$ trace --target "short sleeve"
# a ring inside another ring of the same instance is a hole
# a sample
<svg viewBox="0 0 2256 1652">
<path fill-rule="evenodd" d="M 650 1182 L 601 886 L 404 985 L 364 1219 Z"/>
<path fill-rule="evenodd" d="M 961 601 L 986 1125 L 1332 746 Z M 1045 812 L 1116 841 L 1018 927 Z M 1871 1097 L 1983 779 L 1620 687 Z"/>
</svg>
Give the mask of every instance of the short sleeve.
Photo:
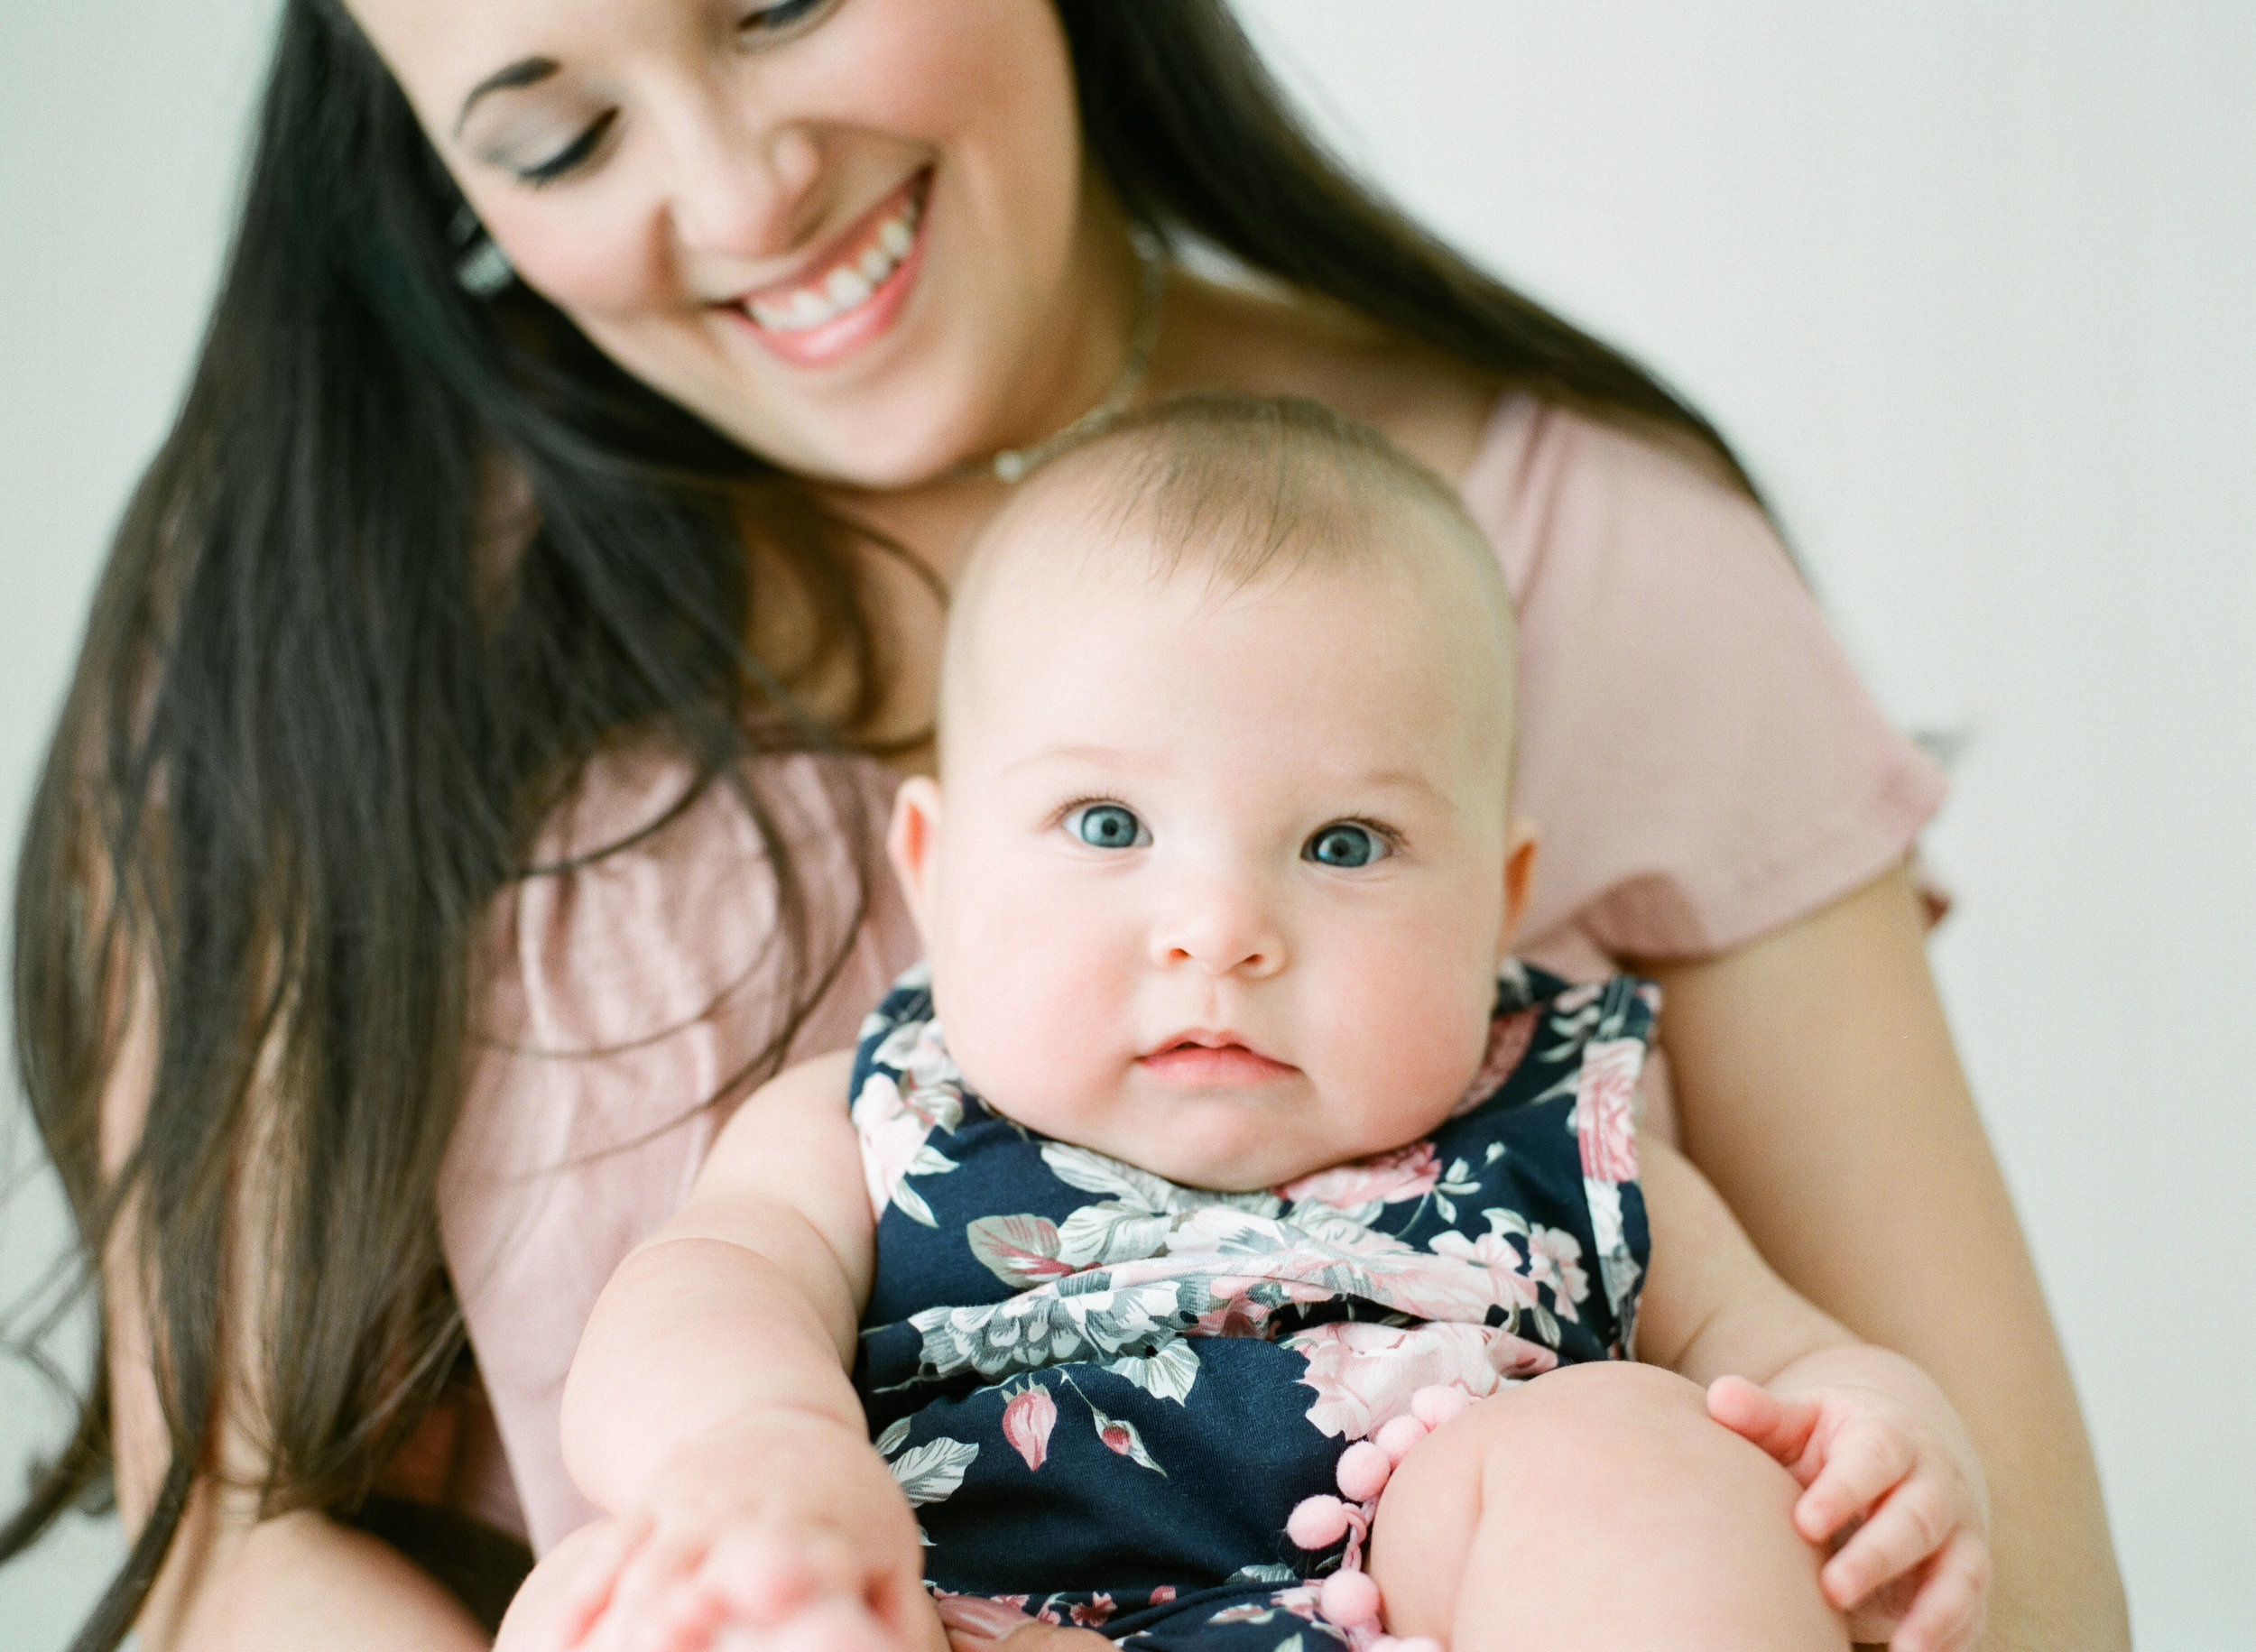
<svg viewBox="0 0 2256 1652">
<path fill-rule="evenodd" d="M 894 777 L 858 760 L 795 756 L 761 763 L 751 789 L 788 854 L 800 900 L 779 900 L 783 882 L 737 792 L 717 784 L 692 799 L 682 764 L 632 751 L 600 759 L 543 835 L 541 872 L 516 884 L 496 905 L 483 941 L 466 1097 L 439 1186 L 442 1240 L 531 1543 L 539 1554 L 596 1515 L 565 1472 L 559 1428 L 563 1382 L 596 1297 L 624 1255 L 674 1213 L 763 1050 L 780 1041 L 793 1060 L 852 1045 L 861 1017 L 918 949 L 879 846 Z M 793 1026 L 798 972 L 786 934 L 794 912 L 820 993 Z"/>
<path fill-rule="evenodd" d="M 1770 523 L 1752 503 L 1687 460 L 1623 430 L 1525 396 L 1501 403 L 1462 486 L 1469 507 L 1500 554 L 1521 626 L 1517 810 L 1536 827 L 1540 845 L 1521 949 L 1559 972 L 1588 979 L 1623 961 L 1713 955 L 1805 915 L 1901 861 L 1943 796 L 1941 773 L 1885 720 L 1856 678 Z"/>
</svg>

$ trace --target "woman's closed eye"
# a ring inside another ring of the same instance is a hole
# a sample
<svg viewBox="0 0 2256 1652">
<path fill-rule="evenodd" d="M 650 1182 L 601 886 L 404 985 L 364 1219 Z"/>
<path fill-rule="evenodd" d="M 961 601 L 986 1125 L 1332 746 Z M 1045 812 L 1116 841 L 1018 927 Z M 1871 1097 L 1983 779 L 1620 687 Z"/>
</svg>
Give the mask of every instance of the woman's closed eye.
<svg viewBox="0 0 2256 1652">
<path fill-rule="evenodd" d="M 601 145 L 617 120 L 617 112 L 612 109 L 595 118 L 578 136 L 547 160 L 518 170 L 517 176 L 522 182 L 537 189 L 557 180 L 583 166 Z"/>
<path fill-rule="evenodd" d="M 1117 804 L 1099 802 L 1077 806 L 1066 815 L 1061 824 L 1067 832 L 1079 842 L 1101 849 L 1127 849 L 1149 846 L 1152 840 L 1149 830 L 1133 811 Z"/>
<path fill-rule="evenodd" d="M 769 4 L 754 6 L 739 15 L 735 27 L 739 42 L 750 49 L 763 49 L 794 37 L 844 0 L 770 0 Z M 517 169 L 519 180 L 536 189 L 562 179 L 583 168 L 595 155 L 617 122 L 618 113 L 615 108 L 599 115 L 566 144 L 543 162 Z"/>
<path fill-rule="evenodd" d="M 844 0 L 769 0 L 768 4 L 753 6 L 740 15 L 736 25 L 738 35 L 749 44 L 763 44 L 774 36 L 781 35 Z"/>
<path fill-rule="evenodd" d="M 1387 830 L 1373 824 L 1352 821 L 1338 821 L 1327 825 L 1310 835 L 1302 847 L 1302 859 L 1325 866 L 1341 869 L 1357 869 L 1377 863 L 1393 854 L 1395 847 Z"/>
</svg>

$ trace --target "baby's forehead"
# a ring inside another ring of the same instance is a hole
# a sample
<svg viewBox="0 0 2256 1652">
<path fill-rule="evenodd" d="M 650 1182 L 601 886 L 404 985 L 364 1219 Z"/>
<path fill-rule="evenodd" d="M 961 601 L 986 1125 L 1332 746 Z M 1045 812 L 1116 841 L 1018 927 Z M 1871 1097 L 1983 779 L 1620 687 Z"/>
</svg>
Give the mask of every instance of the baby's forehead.
<svg viewBox="0 0 2256 1652">
<path fill-rule="evenodd" d="M 975 727 L 983 739 L 1027 723 L 1062 656 L 1094 662 L 1135 637 L 1140 654 L 1170 674 L 1225 637 L 1260 657 L 1291 660 L 1284 671 L 1303 688 L 1338 678 L 1344 651 L 1376 670 L 1347 672 L 1388 701 L 1401 696 L 1403 719 L 1440 717 L 1479 748 L 1508 761 L 1513 688 L 1508 621 L 1470 557 L 1493 558 L 1484 543 L 1473 553 L 1450 540 L 1447 524 L 1398 500 L 1373 512 L 1302 514 L 1275 526 L 1224 512 L 1188 525 L 1120 508 L 1114 495 L 1059 492 L 1031 500 L 985 547 L 951 620 L 939 709 L 943 752 Z M 1211 705 L 1197 724 L 1217 734 L 1257 712 L 1234 703 Z"/>
<path fill-rule="evenodd" d="M 1399 600 L 1424 594 L 1453 605 L 1468 601 L 1493 624 L 1500 653 L 1510 655 L 1511 612 L 1493 551 L 1453 503 L 1447 510 L 1386 479 L 1301 464 L 1290 486 L 1271 485 L 1261 473 L 1206 479 L 1200 486 L 1151 486 L 1149 465 L 1100 449 L 1036 475 L 980 538 L 954 599 L 955 631 L 970 630 L 981 605 L 1003 597 L 1014 607 L 1080 601 L 1099 586 L 1118 598 L 1141 591 L 1177 593 L 1187 581 L 1218 601 L 1281 583 L 1323 588 L 1345 600 L 1367 601 L 1384 589 Z"/>
</svg>

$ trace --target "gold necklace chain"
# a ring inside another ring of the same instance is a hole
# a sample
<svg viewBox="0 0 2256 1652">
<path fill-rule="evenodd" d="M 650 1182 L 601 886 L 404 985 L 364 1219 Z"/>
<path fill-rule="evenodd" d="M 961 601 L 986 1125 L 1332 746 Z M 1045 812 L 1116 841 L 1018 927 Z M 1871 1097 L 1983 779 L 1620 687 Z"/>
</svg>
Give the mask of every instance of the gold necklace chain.
<svg viewBox="0 0 2256 1652">
<path fill-rule="evenodd" d="M 1068 424 L 1041 440 L 1022 448 L 1003 448 L 988 457 L 961 461 L 943 474 L 946 478 L 956 481 L 986 474 L 1005 484 L 1014 484 L 1049 457 L 1124 411 L 1142 384 L 1157 342 L 1167 271 L 1165 250 L 1155 235 L 1140 225 L 1128 232 L 1141 268 L 1139 306 L 1121 366 L 1100 401 Z"/>
</svg>

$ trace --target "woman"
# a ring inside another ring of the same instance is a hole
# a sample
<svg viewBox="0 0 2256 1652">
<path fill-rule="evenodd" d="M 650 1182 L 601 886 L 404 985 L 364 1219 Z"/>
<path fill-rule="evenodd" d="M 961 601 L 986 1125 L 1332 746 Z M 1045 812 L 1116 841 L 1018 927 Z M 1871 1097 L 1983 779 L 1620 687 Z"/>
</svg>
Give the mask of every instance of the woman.
<svg viewBox="0 0 2256 1652">
<path fill-rule="evenodd" d="M 148 1645 L 477 1647 L 511 1527 L 544 1547 L 585 1517 L 554 1444 L 554 1385 L 610 1264 L 667 1214 L 723 1110 L 788 1057 L 841 1044 L 909 943 L 869 840 L 890 777 L 923 761 L 940 606 L 956 549 L 1045 442 L 1109 408 L 1193 387 L 1312 394 L 1372 422 L 1465 490 L 1512 575 L 1527 652 L 1521 789 L 1548 838 L 1530 951 L 1570 972 L 1626 963 L 1661 979 L 1682 1137 L 1788 1279 L 1863 1334 L 1919 1358 L 1954 1395 L 1995 1471 L 1998 1647 L 2116 1647 L 2128 1640 L 2087 1452 L 2048 1323 L 1932 995 L 1904 854 L 1937 788 L 1849 682 L 1722 439 L 1638 368 L 1466 267 L 1347 183 L 1293 129 L 1217 0 L 622 0 L 290 1 L 236 251 L 186 409 L 125 521 L 35 812 L 17 892 L 18 1015 L 30 1091 L 104 1277 L 106 1364 L 74 1444 L 7 1536 L 11 1550 L 114 1471 L 135 1550 L 86 1639 L 107 1647 L 138 1614 Z M 1152 242 L 1205 243 L 1254 278 L 1225 285 L 1169 269 Z"/>
</svg>

